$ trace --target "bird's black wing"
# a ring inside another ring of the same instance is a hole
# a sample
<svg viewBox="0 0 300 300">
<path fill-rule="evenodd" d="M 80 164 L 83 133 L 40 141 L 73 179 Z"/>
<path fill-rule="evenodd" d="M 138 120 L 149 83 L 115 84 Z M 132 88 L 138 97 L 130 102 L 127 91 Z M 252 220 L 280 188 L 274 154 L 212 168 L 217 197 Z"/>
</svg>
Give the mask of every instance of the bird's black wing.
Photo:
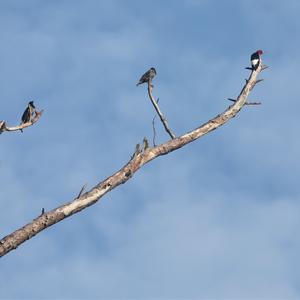
<svg viewBox="0 0 300 300">
<path fill-rule="evenodd" d="M 147 72 L 141 77 L 141 81 L 143 82 L 147 82 L 149 80 L 150 76 L 150 72 L 149 71 Z"/>
<path fill-rule="evenodd" d="M 250 59 L 251 61 L 254 60 L 259 59 L 259 54 L 256 52 L 252 54 Z"/>
<path fill-rule="evenodd" d="M 27 123 L 30 119 L 30 109 L 31 108 L 27 107 L 24 112 L 22 116 L 22 123 Z"/>
<path fill-rule="evenodd" d="M 150 80 L 151 72 L 151 70 L 148 70 L 145 74 L 144 73 L 140 79 L 141 84 L 142 83 L 147 82 Z"/>
</svg>

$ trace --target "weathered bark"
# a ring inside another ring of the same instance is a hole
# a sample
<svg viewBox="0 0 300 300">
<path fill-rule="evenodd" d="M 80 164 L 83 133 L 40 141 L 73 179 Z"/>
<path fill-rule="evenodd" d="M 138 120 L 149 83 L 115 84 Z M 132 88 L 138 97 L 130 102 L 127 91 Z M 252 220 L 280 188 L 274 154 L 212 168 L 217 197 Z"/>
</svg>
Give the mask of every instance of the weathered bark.
<svg viewBox="0 0 300 300">
<path fill-rule="evenodd" d="M 252 71 L 245 85 L 233 105 L 219 115 L 194 130 L 155 147 L 140 150 L 138 146 L 135 153 L 130 161 L 117 172 L 98 184 L 93 188 L 79 197 L 61 206 L 43 214 L 38 217 L 31 222 L 0 240 L 0 256 L 4 255 L 16 248 L 25 241 L 31 238 L 41 231 L 54 224 L 94 204 L 103 197 L 107 193 L 130 179 L 137 170 L 147 163 L 156 158 L 178 149 L 192 142 L 206 134 L 218 128 L 236 115 L 246 103 L 249 93 L 258 81 L 256 79 L 263 67 L 260 65 L 257 69 Z"/>
</svg>

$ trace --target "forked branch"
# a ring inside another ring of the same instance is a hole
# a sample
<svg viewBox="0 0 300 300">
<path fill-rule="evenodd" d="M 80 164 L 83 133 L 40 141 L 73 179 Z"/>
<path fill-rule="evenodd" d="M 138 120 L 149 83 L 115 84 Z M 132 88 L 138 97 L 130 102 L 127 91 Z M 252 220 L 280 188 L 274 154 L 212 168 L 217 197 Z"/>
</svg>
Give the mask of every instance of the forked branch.
<svg viewBox="0 0 300 300">
<path fill-rule="evenodd" d="M 234 103 L 230 106 L 224 112 L 210 120 L 206 123 L 191 131 L 179 137 L 170 140 L 158 146 L 141 149 L 139 145 L 136 148 L 136 150 L 129 162 L 118 171 L 98 184 L 89 191 L 84 193 L 80 193 L 79 197 L 67 203 L 48 212 L 44 212 L 31 222 L 0 240 L 0 256 L 3 256 L 43 230 L 76 213 L 94 204 L 101 199 L 104 195 L 120 185 L 128 181 L 133 175 L 137 171 L 144 165 L 154 159 L 160 156 L 176 150 L 190 143 L 221 126 L 234 117 L 235 117 L 247 102 L 247 98 L 251 90 L 255 85 L 258 74 L 262 71 L 261 64 L 256 70 L 252 70 L 248 80 Z M 151 95 L 151 89 L 149 86 L 149 95 Z"/>
</svg>

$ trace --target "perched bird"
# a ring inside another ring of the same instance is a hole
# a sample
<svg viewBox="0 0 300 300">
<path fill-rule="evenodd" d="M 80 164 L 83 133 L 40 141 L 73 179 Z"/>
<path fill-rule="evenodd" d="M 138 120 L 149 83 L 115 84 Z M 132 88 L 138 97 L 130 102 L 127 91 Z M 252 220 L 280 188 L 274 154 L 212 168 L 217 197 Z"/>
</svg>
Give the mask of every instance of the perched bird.
<svg viewBox="0 0 300 300">
<path fill-rule="evenodd" d="M 261 56 L 264 52 L 262 50 L 258 50 L 252 54 L 250 60 L 251 60 L 251 64 L 252 70 L 256 70 L 258 67 L 261 61 Z"/>
<path fill-rule="evenodd" d="M 23 114 L 22 117 L 20 125 L 26 123 L 30 121 L 34 114 L 36 110 L 35 106 L 34 105 L 33 101 L 30 101 L 28 104 L 28 105 Z M 21 132 L 23 132 L 22 130 L 21 128 Z"/>
<path fill-rule="evenodd" d="M 145 74 L 144 73 L 137 84 L 137 86 L 141 84 L 146 83 L 150 81 L 154 78 L 157 73 L 156 74 L 156 69 L 154 67 L 150 68 Z"/>
</svg>

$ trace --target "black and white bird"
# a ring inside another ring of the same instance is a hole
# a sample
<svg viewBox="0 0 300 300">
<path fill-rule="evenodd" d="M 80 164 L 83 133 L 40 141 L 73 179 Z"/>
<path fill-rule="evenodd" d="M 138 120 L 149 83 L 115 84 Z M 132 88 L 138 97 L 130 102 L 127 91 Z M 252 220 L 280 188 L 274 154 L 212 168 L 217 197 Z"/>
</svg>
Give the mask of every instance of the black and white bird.
<svg viewBox="0 0 300 300">
<path fill-rule="evenodd" d="M 154 78 L 157 73 L 156 74 L 156 69 L 154 67 L 150 68 L 145 74 L 144 73 L 137 84 L 137 86 L 141 84 L 146 83 L 150 81 Z"/>
<path fill-rule="evenodd" d="M 30 121 L 32 118 L 36 110 L 35 106 L 34 105 L 33 101 L 30 101 L 22 116 L 20 125 L 21 125 Z M 22 130 L 21 128 L 21 132 L 23 132 Z"/>
<path fill-rule="evenodd" d="M 250 60 L 251 60 L 251 64 L 252 70 L 256 70 L 258 67 L 261 61 L 261 55 L 264 53 L 263 50 L 258 50 L 252 54 Z"/>
</svg>

